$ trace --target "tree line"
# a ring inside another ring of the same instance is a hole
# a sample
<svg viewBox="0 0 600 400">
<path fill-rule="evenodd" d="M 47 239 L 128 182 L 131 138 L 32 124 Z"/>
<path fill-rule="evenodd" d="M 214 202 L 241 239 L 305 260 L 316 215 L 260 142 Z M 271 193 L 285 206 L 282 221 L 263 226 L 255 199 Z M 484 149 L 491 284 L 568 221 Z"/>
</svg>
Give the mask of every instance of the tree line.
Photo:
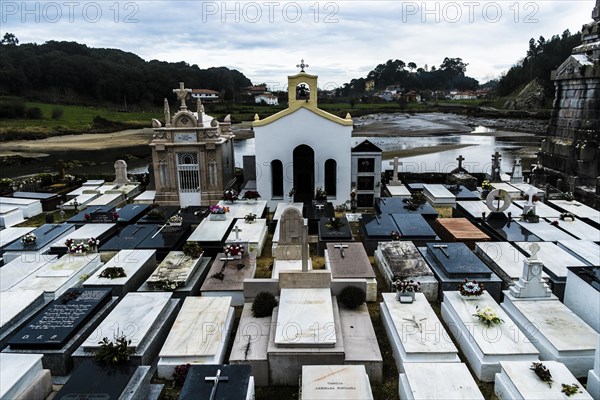
<svg viewBox="0 0 600 400">
<path fill-rule="evenodd" d="M 186 87 L 210 89 L 221 92 L 226 100 L 232 100 L 235 93 L 253 84 L 242 72 L 224 67 L 215 67 L 202 69 L 197 65 L 190 65 L 185 62 L 146 61 L 135 54 L 115 49 L 93 48 L 75 42 L 49 41 L 43 44 L 29 43 L 18 45 L 18 39 L 9 33 L 0 43 L 0 95 L 23 96 L 46 102 L 103 103 L 161 105 L 165 97 L 169 98 L 173 96 L 172 89 L 177 88 L 180 81 L 185 82 Z"/>
</svg>

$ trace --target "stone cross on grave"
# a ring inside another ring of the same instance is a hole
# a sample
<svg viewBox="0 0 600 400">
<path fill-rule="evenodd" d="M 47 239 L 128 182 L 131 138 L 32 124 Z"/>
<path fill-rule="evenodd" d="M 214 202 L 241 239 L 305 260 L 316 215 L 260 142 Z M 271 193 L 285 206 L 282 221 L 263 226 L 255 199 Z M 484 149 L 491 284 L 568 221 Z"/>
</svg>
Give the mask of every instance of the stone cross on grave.
<svg viewBox="0 0 600 400">
<path fill-rule="evenodd" d="M 458 155 L 460 156 L 456 159 L 458 162 L 458 169 L 463 169 L 462 164 L 462 163 L 465 159 L 462 155 Z"/>
<path fill-rule="evenodd" d="M 301 71 L 299 72 L 305 72 L 305 68 L 307 68 L 310 66 L 307 64 L 305 64 L 304 59 L 301 59 L 301 63 L 296 66 L 297 68 L 301 68 Z"/>
<path fill-rule="evenodd" d="M 173 94 L 174 92 L 177 96 L 178 100 L 180 100 L 181 104 L 181 108 L 182 110 L 186 110 L 187 108 L 185 100 L 188 94 L 192 92 L 192 90 L 184 87 L 184 83 L 180 81 L 178 89 L 173 89 Z"/>
<path fill-rule="evenodd" d="M 392 182 L 399 182 L 398 176 L 398 172 L 399 166 L 403 165 L 403 163 L 399 161 L 398 157 L 394 157 L 394 160 L 389 162 L 389 165 L 393 166 L 393 173 Z"/>
<path fill-rule="evenodd" d="M 500 174 L 501 166 L 501 155 L 497 150 L 492 156 L 492 170 L 490 175 L 491 177 L 491 182 L 501 182 Z"/>
<path fill-rule="evenodd" d="M 221 371 L 222 370 L 218 369 L 215 377 L 205 377 L 205 381 L 210 381 L 214 382 L 210 397 L 209 399 L 212 400 L 216 399 L 216 394 L 219 382 L 224 381 L 224 382 L 228 381 L 228 377 L 222 376 L 221 375 Z"/>
<path fill-rule="evenodd" d="M 538 190 L 533 187 L 532 187 L 525 193 L 528 196 L 528 200 L 527 204 L 529 205 L 533 205 L 533 197 L 537 195 L 538 191 Z"/>
<path fill-rule="evenodd" d="M 239 233 L 242 232 L 242 229 L 241 229 L 236 225 L 233 229 L 232 231 L 234 232 L 236 237 L 235 238 L 236 241 L 240 241 Z"/>
<path fill-rule="evenodd" d="M 533 243 L 528 249 L 530 253 L 529 261 L 530 260 L 532 261 L 537 260 L 537 254 L 540 250 L 541 249 L 539 245 L 537 243 Z"/>
<path fill-rule="evenodd" d="M 345 257 L 344 250 L 344 248 L 348 248 L 348 245 L 346 245 L 339 243 L 341 244 L 334 245 L 334 248 L 338 248 L 340 251 L 340 255 L 343 259 Z"/>
<path fill-rule="evenodd" d="M 440 249 L 441 252 L 448 258 L 449 258 L 449 255 L 447 251 L 448 246 L 446 245 L 435 245 L 433 246 L 434 250 L 436 248 Z"/>
</svg>

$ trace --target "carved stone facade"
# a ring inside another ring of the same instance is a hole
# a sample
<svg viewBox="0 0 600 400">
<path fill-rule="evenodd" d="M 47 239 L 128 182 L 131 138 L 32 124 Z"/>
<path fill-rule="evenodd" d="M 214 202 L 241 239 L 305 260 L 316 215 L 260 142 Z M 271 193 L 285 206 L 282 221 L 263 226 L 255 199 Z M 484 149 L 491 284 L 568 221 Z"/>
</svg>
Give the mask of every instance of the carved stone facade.
<svg viewBox="0 0 600 400">
<path fill-rule="evenodd" d="M 598 0 L 592 15 L 595 21 L 583 26 L 582 33 L 582 44 L 574 49 L 572 55 L 552 73 L 556 91 L 553 110 L 546 138 L 542 143 L 539 161 L 545 168 L 569 181 L 574 177 L 579 177 L 579 184 L 593 186 L 600 173 L 598 161 L 600 157 L 600 13 L 600 0 Z"/>
<path fill-rule="evenodd" d="M 224 122 L 220 122 L 204 113 L 204 106 L 198 101 L 196 113 L 187 109 L 185 100 L 190 91 L 180 83 L 180 89 L 173 90 L 181 103 L 179 111 L 171 118 L 169 104 L 165 98 L 165 127 L 157 119 L 153 120 L 154 135 L 151 143 L 156 192 L 155 201 L 162 205 L 173 205 L 182 207 L 193 206 L 207 206 L 217 203 L 221 198 L 223 190 L 229 188 L 235 181 L 234 173 L 235 165 L 234 158 L 233 137 L 229 115 Z"/>
</svg>

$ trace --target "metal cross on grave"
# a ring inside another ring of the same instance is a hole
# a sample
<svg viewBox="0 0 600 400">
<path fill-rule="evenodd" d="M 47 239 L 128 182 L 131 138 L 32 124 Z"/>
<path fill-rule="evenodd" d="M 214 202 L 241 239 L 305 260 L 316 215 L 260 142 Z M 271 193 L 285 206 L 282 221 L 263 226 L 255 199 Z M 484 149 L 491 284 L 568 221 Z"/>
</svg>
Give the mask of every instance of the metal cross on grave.
<svg viewBox="0 0 600 400">
<path fill-rule="evenodd" d="M 334 248 L 338 248 L 340 250 L 340 254 L 343 259 L 345 256 L 344 252 L 344 248 L 348 248 L 348 245 L 346 245 L 339 243 L 341 244 L 334 245 Z"/>
<path fill-rule="evenodd" d="M 443 254 L 448 258 L 449 258 L 449 255 L 447 251 L 448 246 L 446 245 L 434 245 L 433 248 L 437 248 L 440 249 Z"/>
<path fill-rule="evenodd" d="M 184 83 L 180 81 L 178 89 L 173 89 L 173 94 L 174 92 L 177 96 L 178 100 L 180 100 L 181 104 L 181 108 L 182 110 L 186 110 L 187 108 L 185 100 L 188 94 L 192 92 L 192 90 L 184 87 Z"/>
<path fill-rule="evenodd" d="M 235 238 L 236 241 L 240 241 L 239 233 L 243 231 L 236 225 L 233 229 L 232 231 L 234 232 L 236 237 Z"/>
<path fill-rule="evenodd" d="M 301 63 L 296 66 L 297 68 L 301 68 L 301 71 L 299 72 L 305 72 L 305 70 L 304 69 L 309 67 L 309 65 L 307 64 L 305 64 L 304 59 L 301 59 Z"/>
<path fill-rule="evenodd" d="M 456 159 L 458 162 L 458 169 L 463 169 L 462 164 L 462 163 L 465 159 L 462 155 L 458 155 L 460 156 Z"/>
<path fill-rule="evenodd" d="M 392 167 L 393 165 L 393 174 L 392 181 L 395 182 L 399 182 L 398 175 L 398 167 L 404 164 L 401 162 L 399 162 L 399 158 L 398 157 L 394 157 L 394 160 L 389 163 Z"/>
<path fill-rule="evenodd" d="M 218 369 L 215 377 L 205 377 L 205 381 L 210 381 L 214 382 L 210 397 L 210 400 L 212 400 L 216 399 L 216 394 L 219 382 L 224 381 L 228 381 L 228 377 L 222 376 L 221 375 L 221 371 L 222 370 Z"/>
<path fill-rule="evenodd" d="M 501 181 L 500 177 L 501 161 L 501 155 L 497 150 L 492 156 L 492 165 L 491 178 L 492 182 L 499 182 Z"/>
</svg>

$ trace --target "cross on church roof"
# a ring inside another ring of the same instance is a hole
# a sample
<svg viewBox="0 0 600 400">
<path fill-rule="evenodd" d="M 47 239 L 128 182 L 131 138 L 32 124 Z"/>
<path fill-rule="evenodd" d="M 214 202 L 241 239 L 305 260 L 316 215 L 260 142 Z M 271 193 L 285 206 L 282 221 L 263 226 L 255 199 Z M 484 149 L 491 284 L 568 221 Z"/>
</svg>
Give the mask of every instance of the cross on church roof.
<svg viewBox="0 0 600 400">
<path fill-rule="evenodd" d="M 186 98 L 189 92 L 190 93 L 193 91 L 190 89 L 186 89 L 183 82 L 179 82 L 179 88 L 177 89 L 173 89 L 173 94 L 174 92 L 177 96 L 178 100 L 182 101 L 181 102 L 181 107 L 179 107 L 183 110 L 186 110 L 187 108 L 185 101 Z"/>
<path fill-rule="evenodd" d="M 304 69 L 309 67 L 309 65 L 304 63 L 304 59 L 301 59 L 301 63 L 299 64 L 297 64 L 297 68 L 301 68 L 301 71 L 299 72 L 305 72 L 305 70 Z"/>
</svg>

